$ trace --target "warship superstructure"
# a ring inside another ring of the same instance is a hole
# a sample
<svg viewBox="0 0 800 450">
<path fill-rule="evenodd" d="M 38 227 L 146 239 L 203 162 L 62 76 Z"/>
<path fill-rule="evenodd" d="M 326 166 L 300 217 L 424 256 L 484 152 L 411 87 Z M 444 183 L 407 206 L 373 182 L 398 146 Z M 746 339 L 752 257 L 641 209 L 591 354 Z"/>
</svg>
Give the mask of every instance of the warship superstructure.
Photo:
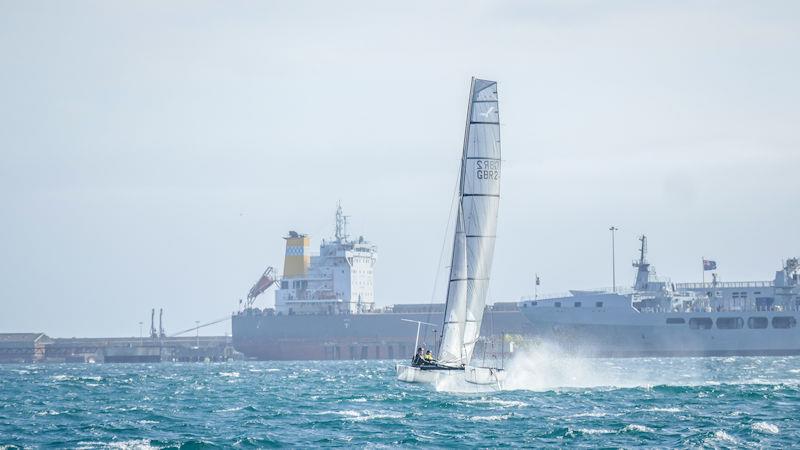
<svg viewBox="0 0 800 450">
<path fill-rule="evenodd" d="M 646 259 L 647 239 L 642 235 L 639 257 L 632 265 L 637 269 L 635 283 L 631 289 L 593 290 L 572 290 L 569 295 L 527 298 L 518 305 L 530 322 L 531 329 L 525 334 L 528 344 L 554 346 L 558 351 L 587 356 L 627 357 L 632 356 L 712 356 L 735 355 L 781 355 L 800 354 L 800 268 L 797 257 L 787 259 L 772 281 L 721 282 L 714 273 L 710 282 L 696 283 L 674 283 L 658 278 Z"/>
</svg>

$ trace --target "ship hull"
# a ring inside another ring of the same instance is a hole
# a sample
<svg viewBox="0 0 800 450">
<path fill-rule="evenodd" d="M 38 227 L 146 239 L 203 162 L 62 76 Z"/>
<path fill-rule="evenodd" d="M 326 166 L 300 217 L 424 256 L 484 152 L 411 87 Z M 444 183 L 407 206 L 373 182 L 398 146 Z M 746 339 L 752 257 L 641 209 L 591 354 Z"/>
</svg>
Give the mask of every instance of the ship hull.
<svg viewBox="0 0 800 450">
<path fill-rule="evenodd" d="M 800 354 L 800 316 L 799 312 L 754 311 L 642 313 L 632 308 L 624 309 L 595 309 L 585 308 L 581 311 L 548 307 L 522 308 L 531 323 L 530 332 L 526 334 L 526 345 L 550 347 L 559 352 L 583 356 L 600 357 L 630 357 L 653 356 L 657 357 L 686 356 L 775 356 Z"/>
<path fill-rule="evenodd" d="M 397 380 L 409 383 L 418 383 L 435 385 L 442 382 L 456 382 L 463 381 L 467 383 L 478 385 L 493 386 L 498 388 L 502 388 L 502 383 L 505 378 L 505 371 L 493 368 L 467 366 L 460 369 L 446 369 L 417 367 L 403 364 L 396 364 L 396 376 Z"/>
<path fill-rule="evenodd" d="M 248 358 L 263 360 L 343 360 L 366 359 L 410 359 L 415 352 L 416 325 L 410 324 L 402 319 L 432 323 L 442 323 L 442 313 L 375 313 L 344 315 L 277 315 L 240 313 L 232 316 L 233 346 Z M 528 321 L 519 311 L 487 312 L 480 334 L 498 341 L 498 347 L 493 350 L 501 352 L 500 343 L 502 335 L 518 335 L 529 331 Z M 440 333 L 439 326 L 423 328 L 418 345 L 427 348 L 436 348 L 438 343 L 434 337 L 434 327 Z"/>
</svg>

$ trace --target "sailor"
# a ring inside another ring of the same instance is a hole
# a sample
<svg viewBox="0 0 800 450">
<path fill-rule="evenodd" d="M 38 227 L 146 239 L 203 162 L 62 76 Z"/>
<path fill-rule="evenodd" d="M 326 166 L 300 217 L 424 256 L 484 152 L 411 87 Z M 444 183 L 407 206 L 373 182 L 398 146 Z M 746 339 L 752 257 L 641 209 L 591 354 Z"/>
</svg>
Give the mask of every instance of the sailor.
<svg viewBox="0 0 800 450">
<path fill-rule="evenodd" d="M 417 349 L 417 352 L 412 360 L 412 365 L 417 366 L 425 364 L 424 354 L 422 346 Z"/>
<path fill-rule="evenodd" d="M 435 360 L 434 359 L 432 354 L 430 350 L 427 350 L 423 358 L 426 364 L 433 364 Z"/>
</svg>

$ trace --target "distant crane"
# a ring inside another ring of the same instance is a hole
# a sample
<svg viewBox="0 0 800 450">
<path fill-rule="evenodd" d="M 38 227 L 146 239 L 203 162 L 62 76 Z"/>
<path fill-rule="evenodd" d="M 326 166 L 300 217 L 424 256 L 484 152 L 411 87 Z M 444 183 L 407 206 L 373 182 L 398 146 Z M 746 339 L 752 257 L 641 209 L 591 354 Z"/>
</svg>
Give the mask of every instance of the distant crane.
<svg viewBox="0 0 800 450">
<path fill-rule="evenodd" d="M 155 308 L 151 309 L 151 318 L 150 333 L 150 337 L 153 338 L 157 338 L 158 336 L 157 332 L 155 328 L 154 318 L 155 312 Z"/>
<path fill-rule="evenodd" d="M 166 337 L 165 328 L 164 330 L 163 323 L 163 308 L 160 308 L 159 315 L 159 331 L 158 333 L 160 338 L 162 338 Z"/>
</svg>

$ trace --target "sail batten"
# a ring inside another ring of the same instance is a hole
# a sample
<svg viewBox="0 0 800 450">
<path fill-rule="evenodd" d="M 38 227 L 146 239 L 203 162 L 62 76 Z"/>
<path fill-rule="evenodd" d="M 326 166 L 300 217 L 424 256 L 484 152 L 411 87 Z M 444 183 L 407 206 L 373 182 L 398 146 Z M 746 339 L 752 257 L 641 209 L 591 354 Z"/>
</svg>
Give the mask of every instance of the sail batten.
<svg viewBox="0 0 800 450">
<path fill-rule="evenodd" d="M 473 78 L 468 106 L 459 184 L 459 200 L 445 313 L 445 322 L 439 353 L 440 362 L 447 365 L 465 365 L 469 363 L 479 332 L 485 306 L 496 234 L 501 158 L 497 82 Z"/>
</svg>

